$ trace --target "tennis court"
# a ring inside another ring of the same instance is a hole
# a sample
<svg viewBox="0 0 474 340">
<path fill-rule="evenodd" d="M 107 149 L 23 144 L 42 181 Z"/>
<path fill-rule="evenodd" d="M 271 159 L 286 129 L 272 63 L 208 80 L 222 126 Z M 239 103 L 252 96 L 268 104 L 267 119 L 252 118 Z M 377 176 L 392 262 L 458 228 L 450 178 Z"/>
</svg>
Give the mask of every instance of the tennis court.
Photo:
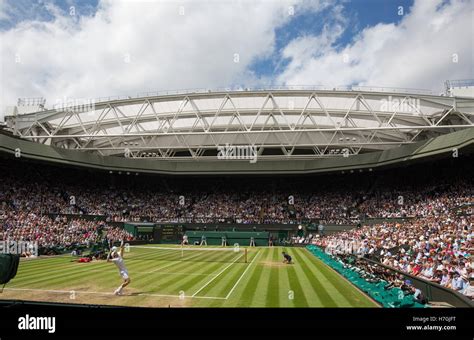
<svg viewBox="0 0 474 340">
<path fill-rule="evenodd" d="M 16 277 L 6 286 L 1 298 L 8 299 L 77 303 L 156 307 L 359 307 L 373 307 L 377 305 L 338 274 L 318 260 L 304 248 L 263 247 L 251 248 L 208 248 L 192 247 L 186 248 L 157 245 L 131 246 L 124 254 L 124 259 L 131 278 L 131 284 L 125 288 L 123 296 L 114 296 L 113 291 L 122 283 L 115 264 L 104 261 L 95 261 L 88 263 L 76 263 L 70 255 L 47 258 L 22 260 Z M 289 252 L 295 263 L 288 265 L 282 263 L 281 251 Z"/>
</svg>

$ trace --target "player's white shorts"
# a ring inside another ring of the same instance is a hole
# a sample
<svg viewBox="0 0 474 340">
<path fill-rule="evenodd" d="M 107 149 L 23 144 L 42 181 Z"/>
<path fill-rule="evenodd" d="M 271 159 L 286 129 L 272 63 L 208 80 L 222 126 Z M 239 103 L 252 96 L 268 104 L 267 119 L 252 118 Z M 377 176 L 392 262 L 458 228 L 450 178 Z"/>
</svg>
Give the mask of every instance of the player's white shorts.
<svg viewBox="0 0 474 340">
<path fill-rule="evenodd" d="M 128 271 L 124 270 L 121 270 L 120 272 L 120 276 L 124 279 L 128 279 L 129 277 Z"/>
</svg>

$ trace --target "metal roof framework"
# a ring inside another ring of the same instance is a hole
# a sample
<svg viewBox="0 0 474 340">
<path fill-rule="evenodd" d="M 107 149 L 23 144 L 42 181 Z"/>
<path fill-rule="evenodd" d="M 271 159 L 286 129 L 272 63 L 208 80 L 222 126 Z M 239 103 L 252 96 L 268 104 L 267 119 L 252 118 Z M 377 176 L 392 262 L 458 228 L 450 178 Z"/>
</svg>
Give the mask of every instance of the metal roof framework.
<svg viewBox="0 0 474 340">
<path fill-rule="evenodd" d="M 388 149 L 412 143 L 474 126 L 474 99 L 410 93 L 359 91 L 295 90 L 269 90 L 247 91 L 243 90 L 149 96 L 88 103 L 24 114 L 18 114 L 5 117 L 7 125 L 16 136 L 32 141 L 61 148 L 74 149 L 110 156 L 159 158 L 165 160 L 197 160 L 216 159 L 218 147 L 226 146 L 251 146 L 257 149 L 259 159 L 311 159 L 323 157 L 338 157 Z"/>
</svg>

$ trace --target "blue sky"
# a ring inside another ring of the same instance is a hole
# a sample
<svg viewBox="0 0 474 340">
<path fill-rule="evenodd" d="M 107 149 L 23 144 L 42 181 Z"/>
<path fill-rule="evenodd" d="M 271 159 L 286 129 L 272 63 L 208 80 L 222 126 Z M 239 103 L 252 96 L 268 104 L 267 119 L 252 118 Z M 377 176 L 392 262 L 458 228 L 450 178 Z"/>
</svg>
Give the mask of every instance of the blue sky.
<svg viewBox="0 0 474 340">
<path fill-rule="evenodd" d="M 344 46 L 352 42 L 362 29 L 382 23 L 399 23 L 403 16 L 399 15 L 399 6 L 403 6 L 403 11 L 406 15 L 410 12 L 410 8 L 413 4 L 413 0 L 359 0 L 355 1 L 349 1 L 344 3 L 344 14 L 350 23 L 350 29 L 346 30 L 336 42 L 337 45 Z M 270 57 L 257 60 L 251 66 L 252 71 L 259 75 L 269 76 L 285 67 L 288 63 L 288 60 L 281 60 L 280 51 L 292 40 L 301 36 L 308 35 L 316 35 L 321 33 L 326 20 L 330 21 L 331 7 L 328 7 L 316 16 L 311 12 L 299 15 L 283 26 L 276 29 L 276 53 Z"/>
<path fill-rule="evenodd" d="M 95 14 L 99 1 L 97 0 L 81 0 L 79 1 L 67 0 L 6 0 L 4 6 L 10 16 L 4 20 L 0 20 L 0 30 L 8 30 L 22 22 L 31 20 L 48 21 L 54 20 L 54 16 L 51 14 L 46 5 L 48 3 L 52 4 L 63 11 L 64 13 L 68 13 L 73 5 L 79 17 L 80 16 L 89 16 Z"/>
<path fill-rule="evenodd" d="M 441 91 L 445 80 L 473 78 L 473 41 L 466 38 L 473 27 L 472 11 L 474 2 L 470 0 L 299 0 L 264 1 L 237 0 L 227 1 L 205 0 L 154 1 L 80 0 L 0 0 L 0 46 L 1 68 L 0 108 L 14 104 L 19 97 L 45 97 L 50 103 L 64 97 L 94 97 L 133 94 L 154 90 L 173 89 L 265 86 L 269 84 L 288 85 L 318 85 L 337 86 L 350 85 L 417 88 Z M 403 15 L 399 15 L 399 6 L 403 6 Z M 72 5 L 76 15 L 69 15 Z M 295 9 L 293 15 L 289 15 L 289 8 Z"/>
</svg>

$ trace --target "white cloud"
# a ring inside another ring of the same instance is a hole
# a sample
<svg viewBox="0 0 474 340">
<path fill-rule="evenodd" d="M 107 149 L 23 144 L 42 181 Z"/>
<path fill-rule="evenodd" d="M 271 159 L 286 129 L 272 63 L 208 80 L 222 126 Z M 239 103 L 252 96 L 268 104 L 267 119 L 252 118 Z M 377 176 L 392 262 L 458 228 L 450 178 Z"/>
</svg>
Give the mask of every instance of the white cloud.
<svg viewBox="0 0 474 340">
<path fill-rule="evenodd" d="M 454 0 L 446 4 L 442 0 L 430 1 L 417 0 L 409 14 L 405 16 L 399 24 L 380 24 L 364 29 L 352 44 L 339 49 L 334 44 L 344 26 L 339 23 L 317 36 L 311 36 L 291 41 L 283 51 L 283 56 L 291 60 L 286 70 L 278 76 L 278 82 L 295 85 L 300 84 L 319 84 L 333 86 L 354 84 L 376 86 L 418 88 L 441 90 L 443 80 L 473 78 L 473 16 L 472 1 Z M 457 55 L 458 63 L 454 62 Z"/>
<path fill-rule="evenodd" d="M 6 105 L 15 105 L 18 97 L 46 97 L 48 106 L 53 105 L 57 100 L 115 95 L 134 95 L 139 92 L 169 89 L 204 88 L 224 87 L 241 84 L 247 86 L 268 82 L 307 85 L 317 84 L 330 85 L 365 84 L 369 85 L 432 88 L 440 87 L 444 79 L 473 78 L 472 2 L 455 0 L 441 6 L 442 1 L 416 1 L 411 13 L 403 18 L 400 24 L 381 24 L 364 29 L 349 46 L 337 46 L 338 39 L 348 27 L 342 6 L 326 0 L 316 2 L 299 0 L 253 2 L 249 1 L 131 1 L 103 0 L 94 16 L 74 18 L 50 4 L 46 8 L 55 19 L 47 22 L 32 19 L 21 21 L 14 27 L 0 33 L 0 118 Z M 264 58 L 275 54 L 275 31 L 293 19 L 298 20 L 297 14 L 306 11 L 316 13 L 329 7 L 331 14 L 315 18 L 327 22 L 321 34 L 300 36 L 287 44 L 279 56 L 291 60 L 282 73 L 264 78 L 250 71 L 250 66 L 258 58 Z M 296 7 L 295 16 L 289 15 L 291 5 Z M 458 54 L 459 63 L 452 63 L 453 54 Z M 239 54 L 239 63 L 234 62 L 234 54 Z M 180 15 L 180 6 L 184 7 L 184 15 Z M 344 55 L 349 57 L 348 63 L 344 63 Z"/>
<path fill-rule="evenodd" d="M 208 88 L 244 83 L 255 77 L 247 68 L 256 59 L 273 53 L 275 41 L 275 29 L 289 21 L 291 17 L 288 13 L 289 6 L 297 4 L 301 0 L 251 2 L 247 1 L 220 2 L 216 1 L 197 2 L 191 1 L 171 2 L 102 0 L 95 16 L 73 19 L 50 4 L 47 11 L 56 18 L 51 22 L 25 21 L 10 29 L 0 33 L 2 43 L 0 54 L 3 60 L 2 90 L 4 104 L 14 105 L 18 97 L 45 97 L 49 106 L 64 98 L 87 98 L 110 95 L 133 95 L 139 92 L 165 89 Z M 234 62 L 236 53 L 240 62 Z M 184 15 L 180 15 L 180 8 L 184 9 Z M 311 10 L 317 10 L 313 4 Z"/>
</svg>

